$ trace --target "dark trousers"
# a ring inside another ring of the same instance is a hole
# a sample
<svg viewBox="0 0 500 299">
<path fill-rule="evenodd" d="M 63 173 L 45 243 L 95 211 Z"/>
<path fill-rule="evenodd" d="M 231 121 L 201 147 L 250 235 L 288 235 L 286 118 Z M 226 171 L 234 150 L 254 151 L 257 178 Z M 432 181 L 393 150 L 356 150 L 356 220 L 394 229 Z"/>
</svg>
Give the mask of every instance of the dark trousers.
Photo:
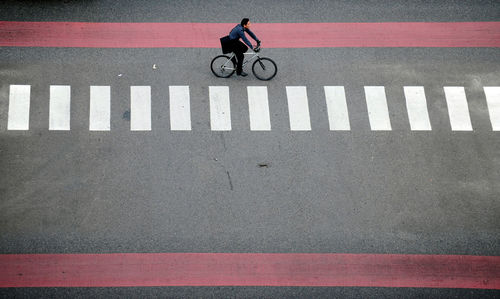
<svg viewBox="0 0 500 299">
<path fill-rule="evenodd" d="M 235 40 L 233 43 L 233 52 L 235 53 L 237 61 L 237 68 L 236 70 L 237 74 L 241 74 L 242 70 L 242 66 L 244 58 L 244 54 L 248 49 L 248 47 L 242 42 L 238 40 Z M 233 60 L 234 62 L 234 57 Z"/>
</svg>

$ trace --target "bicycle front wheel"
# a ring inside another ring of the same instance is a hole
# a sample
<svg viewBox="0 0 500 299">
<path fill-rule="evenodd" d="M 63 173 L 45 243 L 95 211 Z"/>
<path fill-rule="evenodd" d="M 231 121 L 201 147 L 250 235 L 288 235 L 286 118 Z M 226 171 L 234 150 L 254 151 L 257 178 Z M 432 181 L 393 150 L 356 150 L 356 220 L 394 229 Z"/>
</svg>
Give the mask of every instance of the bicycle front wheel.
<svg viewBox="0 0 500 299">
<path fill-rule="evenodd" d="M 276 76 L 277 72 L 277 67 L 275 62 L 269 58 L 259 58 L 253 63 L 252 70 L 253 74 L 259 79 L 265 81 L 270 80 Z"/>
<path fill-rule="evenodd" d="M 214 58 L 211 63 L 211 69 L 214 75 L 218 77 L 224 78 L 228 78 L 229 77 L 235 72 L 236 68 L 233 62 L 230 58 L 229 56 L 223 55 L 219 55 Z"/>
</svg>

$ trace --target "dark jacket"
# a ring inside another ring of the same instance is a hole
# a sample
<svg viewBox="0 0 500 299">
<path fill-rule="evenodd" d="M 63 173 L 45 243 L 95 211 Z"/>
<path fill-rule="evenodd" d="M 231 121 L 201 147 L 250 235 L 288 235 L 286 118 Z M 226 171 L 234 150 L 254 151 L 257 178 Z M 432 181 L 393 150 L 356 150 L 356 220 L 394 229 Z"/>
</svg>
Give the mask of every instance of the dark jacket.
<svg viewBox="0 0 500 299">
<path fill-rule="evenodd" d="M 253 48 L 253 47 L 249 40 L 245 36 L 244 32 L 246 32 L 257 42 L 259 42 L 259 40 L 255 35 L 250 29 L 246 29 L 240 24 L 237 25 L 237 26 L 232 29 L 229 35 L 230 39 L 233 40 L 238 40 L 240 37 L 252 50 Z"/>
</svg>

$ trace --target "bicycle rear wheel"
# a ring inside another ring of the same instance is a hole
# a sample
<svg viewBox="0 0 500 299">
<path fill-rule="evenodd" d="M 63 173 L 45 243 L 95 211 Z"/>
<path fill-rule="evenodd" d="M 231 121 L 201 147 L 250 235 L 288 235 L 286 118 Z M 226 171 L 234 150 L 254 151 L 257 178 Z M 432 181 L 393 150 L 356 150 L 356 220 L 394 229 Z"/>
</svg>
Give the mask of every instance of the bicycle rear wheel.
<svg viewBox="0 0 500 299">
<path fill-rule="evenodd" d="M 253 74 L 259 79 L 264 81 L 271 80 L 277 73 L 277 68 L 276 64 L 272 59 L 268 58 L 259 58 L 253 63 L 252 70 Z"/>
<path fill-rule="evenodd" d="M 211 69 L 214 75 L 218 77 L 225 78 L 229 77 L 235 72 L 236 68 L 236 67 L 230 57 L 226 55 L 219 55 L 214 58 L 211 63 Z"/>
</svg>

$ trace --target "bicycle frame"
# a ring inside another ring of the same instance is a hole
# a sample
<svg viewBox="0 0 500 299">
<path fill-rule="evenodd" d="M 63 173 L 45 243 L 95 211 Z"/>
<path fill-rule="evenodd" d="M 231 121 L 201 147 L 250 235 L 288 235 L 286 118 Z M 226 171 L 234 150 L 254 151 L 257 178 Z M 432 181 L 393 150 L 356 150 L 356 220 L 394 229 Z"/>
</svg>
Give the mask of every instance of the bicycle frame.
<svg viewBox="0 0 500 299">
<path fill-rule="evenodd" d="M 254 55 L 248 59 L 245 58 L 242 66 L 244 67 L 247 64 L 257 58 L 260 58 L 259 54 L 256 52 L 253 51 L 248 53 L 242 53 L 245 55 Z M 228 66 L 229 63 L 234 56 L 235 58 L 235 53 L 233 52 L 229 58 L 224 64 L 222 67 L 225 69 L 230 70 L 234 70 L 234 68 Z"/>
</svg>

